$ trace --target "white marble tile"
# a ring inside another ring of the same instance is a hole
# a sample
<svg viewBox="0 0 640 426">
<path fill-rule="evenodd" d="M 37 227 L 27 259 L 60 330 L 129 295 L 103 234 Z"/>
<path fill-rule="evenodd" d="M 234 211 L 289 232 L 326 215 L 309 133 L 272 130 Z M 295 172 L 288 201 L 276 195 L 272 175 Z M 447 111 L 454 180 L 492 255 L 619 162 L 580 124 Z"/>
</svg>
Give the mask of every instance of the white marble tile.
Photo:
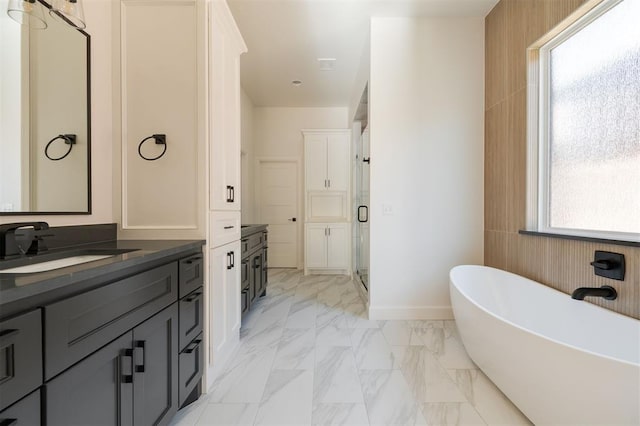
<svg viewBox="0 0 640 426">
<path fill-rule="evenodd" d="M 479 370 L 448 370 L 448 374 L 455 379 L 456 383 L 467 399 L 474 407 L 483 419 L 490 425 L 531 425 L 531 423 L 505 395 Z"/>
<path fill-rule="evenodd" d="M 476 369 L 478 368 L 473 362 L 467 353 L 464 347 L 456 326 L 454 321 L 444 321 L 444 336 L 441 350 L 435 355 L 441 365 L 447 369 Z"/>
<path fill-rule="evenodd" d="M 198 421 L 197 426 L 252 426 L 258 409 L 258 404 L 248 404 L 244 403 L 228 404 L 208 404 L 202 415 Z"/>
<path fill-rule="evenodd" d="M 332 404 L 318 404 L 313 408 L 312 419 L 312 426 L 319 426 L 340 425 L 347 426 L 368 426 L 369 424 L 366 408 L 364 404 L 346 404 L 334 403 Z"/>
<path fill-rule="evenodd" d="M 381 326 L 382 332 L 389 345 L 394 346 L 405 346 L 410 344 L 411 337 L 413 330 L 408 321 L 384 321 Z"/>
<path fill-rule="evenodd" d="M 367 369 L 392 369 L 394 366 L 394 356 L 388 343 L 380 329 L 376 328 L 366 328 L 362 329 L 354 329 L 351 335 L 352 346 L 356 360 L 356 364 L 360 370 Z"/>
<path fill-rule="evenodd" d="M 241 349 L 232 359 L 221 374 L 215 380 L 210 390 L 209 400 L 214 403 L 257 403 L 261 401 L 263 393 L 276 352 L 276 348 L 265 347 L 258 349 Z"/>
<path fill-rule="evenodd" d="M 411 328 L 416 329 L 444 328 L 444 320 L 409 320 L 407 321 Z"/>
<path fill-rule="evenodd" d="M 422 410 L 428 424 L 434 426 L 456 426 L 460 425 L 471 426 L 485 426 L 486 424 L 471 404 L 464 402 L 462 403 L 450 402 L 444 403 L 428 403 L 422 405 Z"/>
<path fill-rule="evenodd" d="M 311 425 L 313 372 L 304 370 L 273 370 L 267 383 L 261 403 L 256 416 L 255 425 Z"/>
<path fill-rule="evenodd" d="M 285 325 L 286 328 L 316 328 L 316 315 L 317 307 L 314 300 L 305 300 L 303 301 L 297 301 L 291 305 L 289 313 Z"/>
<path fill-rule="evenodd" d="M 312 329 L 285 329 L 281 338 L 273 365 L 272 369 L 305 369 L 309 370 L 314 369 L 316 328 Z"/>
<path fill-rule="evenodd" d="M 339 318 L 333 322 L 323 326 L 316 328 L 316 347 L 331 346 L 338 346 L 351 347 L 351 340 L 350 338 L 351 330 L 343 326 L 345 322 L 344 318 Z"/>
<path fill-rule="evenodd" d="M 362 303 L 354 303 L 356 304 L 351 304 L 344 307 L 345 312 L 346 326 L 349 328 L 379 328 L 379 322 L 374 320 L 368 320 L 368 314 L 365 307 Z"/>
<path fill-rule="evenodd" d="M 248 330 L 241 335 L 240 345 L 241 349 L 248 350 L 261 347 L 269 347 L 274 348 L 278 346 L 284 330 L 284 322 L 274 322 L 276 323 L 267 324 L 263 327 L 256 327 Z"/>
<path fill-rule="evenodd" d="M 316 327 L 320 328 L 330 324 L 333 324 L 339 327 L 343 328 L 347 328 L 346 323 L 344 312 L 341 308 L 337 307 L 331 307 L 324 305 L 317 305 L 316 314 Z"/>
<path fill-rule="evenodd" d="M 465 396 L 456 385 L 449 375 L 436 360 L 434 356 L 426 347 L 412 346 L 407 346 L 404 352 L 400 368 L 414 396 L 418 402 L 466 402 Z"/>
<path fill-rule="evenodd" d="M 314 374 L 314 403 L 318 404 L 323 403 L 363 403 L 361 388 L 358 373 L 352 351 L 350 347 L 326 346 L 326 347 L 316 347 L 316 358 Z"/>
<path fill-rule="evenodd" d="M 413 397 L 409 388 L 400 371 L 396 370 L 365 370 L 360 372 L 361 381 L 370 425 L 427 425 L 420 407 Z"/>
<path fill-rule="evenodd" d="M 444 338 L 445 334 L 444 327 L 423 327 L 419 328 L 413 328 L 413 334 L 414 344 L 416 344 L 416 340 L 422 342 L 422 346 L 425 346 L 431 353 L 438 355 L 443 352 L 444 344 Z"/>
</svg>

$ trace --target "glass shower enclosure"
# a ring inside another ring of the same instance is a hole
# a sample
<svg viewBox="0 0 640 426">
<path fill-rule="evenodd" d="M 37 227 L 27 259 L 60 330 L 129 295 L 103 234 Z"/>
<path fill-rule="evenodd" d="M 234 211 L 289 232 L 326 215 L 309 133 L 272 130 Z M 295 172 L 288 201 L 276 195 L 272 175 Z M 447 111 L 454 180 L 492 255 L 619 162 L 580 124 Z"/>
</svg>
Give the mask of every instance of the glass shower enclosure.
<svg viewBox="0 0 640 426">
<path fill-rule="evenodd" d="M 367 125 L 362 134 L 356 146 L 356 204 L 357 208 L 356 215 L 355 238 L 356 272 L 365 288 L 369 290 L 369 191 L 370 187 L 369 174 L 370 159 L 369 152 L 369 129 Z"/>
</svg>

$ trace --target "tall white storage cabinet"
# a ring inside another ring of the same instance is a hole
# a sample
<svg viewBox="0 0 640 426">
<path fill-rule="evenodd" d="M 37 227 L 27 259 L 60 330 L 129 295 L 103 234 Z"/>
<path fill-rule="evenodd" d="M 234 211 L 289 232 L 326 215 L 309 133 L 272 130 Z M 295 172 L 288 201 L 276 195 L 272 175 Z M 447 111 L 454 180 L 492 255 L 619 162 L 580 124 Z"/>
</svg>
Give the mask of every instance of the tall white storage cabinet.
<svg viewBox="0 0 640 426">
<path fill-rule="evenodd" d="M 206 239 L 205 258 L 205 377 L 204 390 L 208 390 L 238 344 L 241 314 L 240 298 L 241 262 L 240 239 L 240 158 L 240 55 L 246 51 L 246 46 L 226 2 L 221 0 L 122 0 L 114 3 L 116 21 L 119 51 L 114 50 L 114 60 L 120 62 L 120 122 L 122 137 L 120 186 L 121 219 L 120 238 Z M 145 137 L 166 134 L 165 145 L 157 144 L 154 138 L 147 140 L 139 150 L 151 159 L 166 151 L 160 158 L 149 162 L 138 155 L 138 145 Z"/>
<path fill-rule="evenodd" d="M 305 155 L 305 274 L 314 273 L 335 273 L 350 274 L 350 219 L 349 211 L 350 169 L 350 130 L 345 129 L 329 130 L 303 130 Z"/>
<path fill-rule="evenodd" d="M 227 361 L 238 344 L 241 321 L 241 243 L 241 197 L 240 190 L 241 134 L 241 119 L 240 56 L 247 48 L 225 1 L 216 0 L 209 3 L 208 17 L 209 113 L 208 121 L 209 125 L 209 243 L 211 263 L 209 278 L 209 329 L 210 333 L 207 384 L 207 389 L 211 386 L 215 377 Z"/>
</svg>

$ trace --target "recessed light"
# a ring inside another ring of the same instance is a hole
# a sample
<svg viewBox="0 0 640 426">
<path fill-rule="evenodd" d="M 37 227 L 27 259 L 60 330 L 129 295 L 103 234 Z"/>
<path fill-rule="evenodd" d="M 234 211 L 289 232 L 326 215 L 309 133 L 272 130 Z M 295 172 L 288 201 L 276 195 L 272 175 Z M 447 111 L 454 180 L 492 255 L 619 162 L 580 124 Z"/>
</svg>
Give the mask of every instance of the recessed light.
<svg viewBox="0 0 640 426">
<path fill-rule="evenodd" d="M 302 85 L 302 81 L 300 80 L 292 80 L 292 85 L 297 87 L 298 86 Z"/>
</svg>

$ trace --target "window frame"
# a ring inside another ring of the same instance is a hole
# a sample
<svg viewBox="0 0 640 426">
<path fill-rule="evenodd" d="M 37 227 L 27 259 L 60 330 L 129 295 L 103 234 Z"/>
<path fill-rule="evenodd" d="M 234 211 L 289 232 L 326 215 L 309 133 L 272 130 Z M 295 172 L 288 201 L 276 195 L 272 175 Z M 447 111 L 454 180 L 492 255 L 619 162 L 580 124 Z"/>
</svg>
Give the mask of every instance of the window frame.
<svg viewBox="0 0 640 426">
<path fill-rule="evenodd" d="M 527 231 L 547 234 L 632 242 L 640 242 L 640 233 L 606 231 L 586 229 L 551 227 L 550 222 L 550 205 L 549 200 L 550 152 L 550 51 L 590 24 L 624 0 L 588 0 L 566 19 L 527 49 L 527 221 Z"/>
</svg>

